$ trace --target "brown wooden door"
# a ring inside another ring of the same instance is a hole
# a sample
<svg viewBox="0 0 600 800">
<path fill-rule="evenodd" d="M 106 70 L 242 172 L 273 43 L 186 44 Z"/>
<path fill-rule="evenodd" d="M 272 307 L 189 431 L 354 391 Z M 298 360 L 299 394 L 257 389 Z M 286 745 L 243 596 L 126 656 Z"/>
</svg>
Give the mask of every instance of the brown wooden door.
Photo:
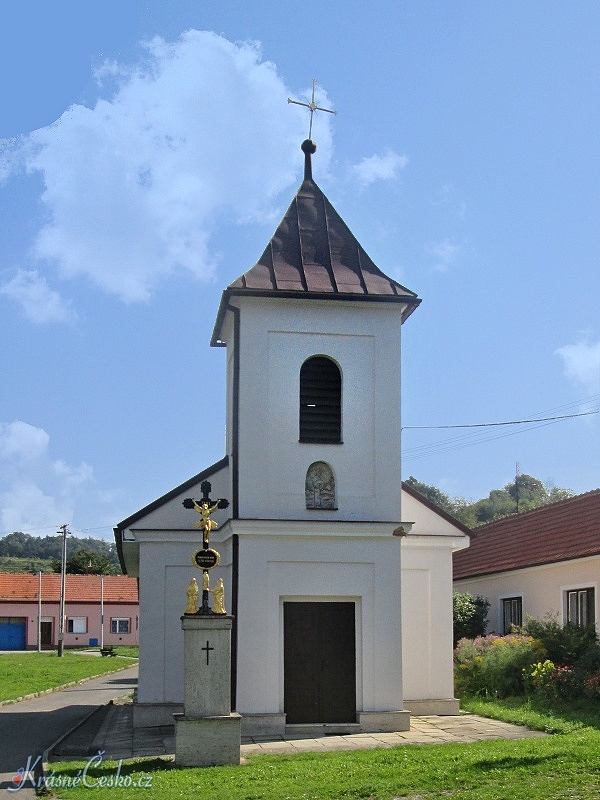
<svg viewBox="0 0 600 800">
<path fill-rule="evenodd" d="M 52 646 L 53 642 L 52 637 L 52 621 L 43 621 L 40 623 L 41 641 L 41 646 Z"/>
<path fill-rule="evenodd" d="M 312 723 L 343 723 L 356 721 L 355 610 L 354 602 L 284 602 L 284 701 L 287 724 Z"/>
</svg>

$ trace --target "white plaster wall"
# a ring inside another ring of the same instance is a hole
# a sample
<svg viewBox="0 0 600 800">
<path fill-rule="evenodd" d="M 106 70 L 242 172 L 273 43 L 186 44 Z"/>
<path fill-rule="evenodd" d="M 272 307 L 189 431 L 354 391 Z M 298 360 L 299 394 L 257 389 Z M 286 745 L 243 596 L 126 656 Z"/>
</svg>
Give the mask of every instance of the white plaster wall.
<svg viewBox="0 0 600 800">
<path fill-rule="evenodd" d="M 238 682 L 237 709 L 241 714 L 283 712 L 283 601 L 350 601 L 356 604 L 357 678 L 357 709 L 367 711 L 402 710 L 402 666 L 400 622 L 400 544 L 388 526 L 383 536 L 382 527 L 375 525 L 370 534 L 364 529 L 360 538 L 342 525 L 336 531 L 328 530 L 325 535 L 315 535 L 309 526 L 300 524 L 292 531 L 277 530 L 277 523 L 272 523 L 266 533 L 259 533 L 260 522 L 250 528 L 240 520 L 231 524 L 232 530 L 240 534 L 240 589 L 238 619 Z"/>
<path fill-rule="evenodd" d="M 402 538 L 402 630 L 404 693 L 404 701 L 417 700 L 448 699 L 454 696 L 453 674 L 452 553 L 469 546 L 469 537 L 449 520 L 433 511 L 406 491 L 402 491 L 402 522 L 413 522 L 410 534 Z"/>
<path fill-rule="evenodd" d="M 453 678 L 452 595 L 452 580 L 451 565 L 453 540 L 442 537 L 434 540 L 416 536 L 409 536 L 402 539 L 402 631 L 404 700 L 446 699 L 454 697 Z"/>
<path fill-rule="evenodd" d="M 336 519 L 398 521 L 400 501 L 400 311 L 394 304 L 284 301 L 272 299 L 243 298 L 241 305 L 239 466 L 240 472 L 240 516 L 245 518 L 314 519 Z M 321 445 L 298 443 L 299 376 L 302 363 L 313 355 L 327 355 L 335 360 L 342 374 L 342 444 Z M 337 482 L 338 512 L 306 511 L 304 486 L 307 468 L 316 460 L 324 460 L 332 466 Z"/>
<path fill-rule="evenodd" d="M 412 530 L 415 534 L 431 536 L 448 536 L 456 538 L 457 534 L 461 536 L 463 541 L 459 548 L 467 547 L 469 543 L 468 535 L 464 534 L 451 522 L 426 506 L 406 491 L 402 491 L 402 521 L 415 523 Z"/>
<path fill-rule="evenodd" d="M 139 636 L 140 658 L 137 702 L 142 703 L 183 703 L 183 635 L 180 619 L 186 608 L 186 589 L 193 576 L 201 587 L 202 572 L 193 566 L 192 554 L 203 546 L 197 532 L 136 530 L 140 551 L 140 623 Z M 221 564 L 210 572 L 211 587 L 215 586 L 219 577 L 223 578 L 226 591 L 226 610 L 231 610 L 231 552 L 229 543 L 218 543 L 218 537 L 214 533 L 212 541 L 221 555 Z"/>
<path fill-rule="evenodd" d="M 600 556 L 592 557 L 490 575 L 477 578 L 455 581 L 454 588 L 460 592 L 469 592 L 475 596 L 486 597 L 491 603 L 488 613 L 488 622 L 487 633 L 501 633 L 503 629 L 502 608 L 502 599 L 522 596 L 523 619 L 527 615 L 541 620 L 548 614 L 558 617 L 562 625 L 566 623 L 566 611 L 564 603 L 566 590 L 591 587 L 595 589 L 595 611 L 596 627 L 600 631 L 600 612 L 598 587 L 600 583 Z"/>
</svg>

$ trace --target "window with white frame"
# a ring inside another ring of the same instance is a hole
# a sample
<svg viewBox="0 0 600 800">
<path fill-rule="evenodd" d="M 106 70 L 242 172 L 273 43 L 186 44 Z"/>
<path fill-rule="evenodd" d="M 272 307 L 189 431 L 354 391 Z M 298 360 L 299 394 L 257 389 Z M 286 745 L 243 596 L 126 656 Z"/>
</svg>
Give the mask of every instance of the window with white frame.
<svg viewBox="0 0 600 800">
<path fill-rule="evenodd" d="M 566 619 L 568 624 L 584 627 L 595 622 L 595 592 L 594 588 L 588 587 L 587 588 L 571 589 L 566 591 Z"/>
<path fill-rule="evenodd" d="M 67 632 L 74 634 L 85 634 L 87 631 L 87 617 L 67 617 Z"/>
<path fill-rule="evenodd" d="M 522 596 L 506 598 L 502 599 L 503 621 L 503 634 L 509 634 L 513 626 L 520 627 L 522 624 Z"/>
<path fill-rule="evenodd" d="M 111 634 L 130 634 L 130 618 L 111 618 Z"/>
</svg>

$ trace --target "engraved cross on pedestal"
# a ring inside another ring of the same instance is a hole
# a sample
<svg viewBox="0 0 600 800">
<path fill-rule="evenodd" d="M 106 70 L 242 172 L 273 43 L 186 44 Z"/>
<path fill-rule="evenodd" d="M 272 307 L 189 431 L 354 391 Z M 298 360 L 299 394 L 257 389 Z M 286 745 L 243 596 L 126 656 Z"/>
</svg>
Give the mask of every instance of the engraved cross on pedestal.
<svg viewBox="0 0 600 800">
<path fill-rule="evenodd" d="M 209 641 L 208 639 L 206 642 L 206 646 L 201 648 L 202 651 L 206 651 L 206 664 L 209 665 L 209 652 L 214 650 L 214 647 L 210 646 Z"/>
</svg>

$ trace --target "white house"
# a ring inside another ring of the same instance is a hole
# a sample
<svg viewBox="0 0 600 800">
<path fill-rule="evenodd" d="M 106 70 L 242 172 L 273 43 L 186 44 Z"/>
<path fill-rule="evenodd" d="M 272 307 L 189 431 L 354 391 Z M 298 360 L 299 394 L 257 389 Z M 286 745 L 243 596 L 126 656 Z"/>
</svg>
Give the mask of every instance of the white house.
<svg viewBox="0 0 600 800">
<path fill-rule="evenodd" d="M 213 514 L 219 525 L 210 542 L 221 554 L 220 566 L 211 571 L 211 582 L 224 578 L 227 611 L 234 616 L 232 698 L 245 732 L 283 733 L 286 725 L 328 724 L 352 730 L 399 730 L 408 728 L 408 713 L 458 713 L 452 678 L 452 552 L 468 545 L 468 530 L 400 483 L 401 325 L 421 302 L 417 296 L 378 270 L 311 177 L 312 143 L 306 141 L 304 180 L 259 262 L 224 291 L 210 344 L 226 348 L 227 390 L 227 437 L 225 458 L 119 524 L 114 534 L 125 571 L 140 578 L 140 676 L 134 716 L 137 725 L 166 724 L 181 707 L 183 692 L 183 641 L 179 619 L 185 607 L 185 589 L 195 572 L 191 558 L 200 541 L 194 512 L 182 506 L 184 498 L 201 498 L 201 482 L 210 480 L 212 498 L 228 498 L 230 506 Z"/>
<path fill-rule="evenodd" d="M 501 519 L 475 529 L 470 550 L 457 554 L 454 563 L 454 584 L 455 590 L 485 597 L 489 604 L 487 633 L 509 633 L 513 625 L 521 626 L 529 616 L 540 619 L 550 616 L 558 619 L 561 624 L 587 625 L 594 623 L 600 633 L 598 590 L 600 582 L 600 489 Z"/>
</svg>

